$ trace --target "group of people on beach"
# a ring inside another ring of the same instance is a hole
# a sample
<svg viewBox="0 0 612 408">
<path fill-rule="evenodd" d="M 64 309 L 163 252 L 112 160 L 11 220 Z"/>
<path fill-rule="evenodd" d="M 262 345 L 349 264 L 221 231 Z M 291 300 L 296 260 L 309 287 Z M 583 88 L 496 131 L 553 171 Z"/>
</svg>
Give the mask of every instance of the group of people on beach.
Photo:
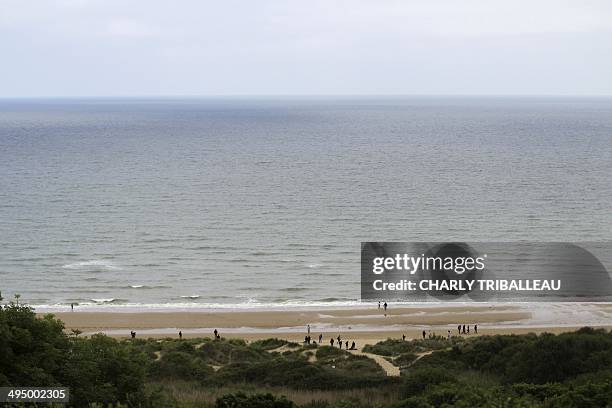
<svg viewBox="0 0 612 408">
<path fill-rule="evenodd" d="M 342 339 L 339 334 L 335 340 L 332 336 L 329 342 L 332 348 L 336 343 L 341 350 L 344 344 L 345 350 L 356 350 L 356 344 L 353 340 L 349 349 L 349 341 L 347 340 L 343 343 Z M 310 333 L 311 329 L 310 325 L 307 325 L 307 334 L 304 339 L 304 344 L 317 344 L 316 340 L 312 340 Z M 323 334 L 321 333 L 318 337 L 318 344 L 322 344 L 323 340 Z"/>
<path fill-rule="evenodd" d="M 353 340 L 349 349 L 349 342 L 347 339 L 344 344 L 345 344 L 345 349 L 348 350 L 356 350 L 356 344 Z M 343 346 L 343 344 L 342 338 L 339 334 L 336 339 L 338 345 L 341 350 Z M 334 337 L 330 338 L 330 347 L 334 347 Z"/>
<path fill-rule="evenodd" d="M 470 335 L 470 325 L 458 325 L 458 335 L 465 334 Z M 422 339 L 424 340 L 428 338 L 430 339 L 435 338 L 436 334 L 430 330 L 429 331 L 423 330 L 421 334 L 422 334 Z M 473 332 L 474 334 L 478 334 L 478 325 L 474 323 Z M 452 336 L 451 330 L 447 330 L 447 339 L 450 340 Z M 406 341 L 406 335 L 402 333 L 402 340 Z"/>
<path fill-rule="evenodd" d="M 468 323 L 467 327 L 465 324 L 461 325 L 461 324 L 457 326 L 458 332 L 459 335 L 464 334 L 470 335 L 470 326 Z M 474 334 L 478 334 L 478 325 L 476 324 L 474 324 L 474 329 L 473 327 Z"/>
<path fill-rule="evenodd" d="M 459 325 L 457 326 L 458 334 L 459 335 L 463 334 L 468 335 L 470 334 L 470 326 L 469 324 L 467 325 Z M 474 334 L 478 334 L 478 325 L 474 323 L 473 332 Z M 450 340 L 452 336 L 452 334 L 451 330 L 447 330 L 447 339 Z M 426 331 L 424 330 L 423 329 L 422 334 L 423 339 L 426 339 L 427 335 Z M 434 335 L 430 330 L 429 333 L 428 337 L 431 338 L 435 337 L 435 333 Z M 404 337 L 405 340 L 405 334 L 403 337 Z"/>
<path fill-rule="evenodd" d="M 217 329 L 214 329 L 213 333 L 214 335 L 214 339 L 216 340 L 220 340 L 221 337 Z M 182 330 L 178 332 L 179 338 L 179 340 L 182 340 L 183 336 Z"/>
<path fill-rule="evenodd" d="M 356 350 L 356 344 L 353 340 L 349 347 L 349 341 L 347 340 L 343 342 L 341 337 L 339 334 L 336 339 L 330 338 L 329 343 L 332 348 L 336 343 L 341 350 L 344 344 L 345 350 Z M 457 327 L 458 335 L 470 335 L 470 325 L 460 324 Z M 317 341 L 313 340 L 311 336 L 311 327 L 309 323 L 307 326 L 307 334 L 304 339 L 304 344 L 317 344 Z M 436 333 L 428 332 L 423 329 L 422 334 L 423 341 L 427 338 L 434 338 Z M 215 340 L 220 340 L 221 336 L 216 328 L 213 332 Z M 386 313 L 388 305 L 385 301 L 383 305 L 378 301 L 378 308 L 383 307 Z M 473 330 L 473 334 L 478 334 L 478 325 L 474 323 Z M 318 337 L 318 344 L 322 344 L 323 340 L 323 334 L 321 333 Z M 452 336 L 451 330 L 447 330 L 447 338 L 449 341 Z M 132 339 L 136 338 L 136 332 L 132 330 L 130 333 Z M 182 331 L 178 331 L 179 340 L 182 340 L 183 336 Z M 406 335 L 402 334 L 402 340 L 406 341 Z"/>
</svg>

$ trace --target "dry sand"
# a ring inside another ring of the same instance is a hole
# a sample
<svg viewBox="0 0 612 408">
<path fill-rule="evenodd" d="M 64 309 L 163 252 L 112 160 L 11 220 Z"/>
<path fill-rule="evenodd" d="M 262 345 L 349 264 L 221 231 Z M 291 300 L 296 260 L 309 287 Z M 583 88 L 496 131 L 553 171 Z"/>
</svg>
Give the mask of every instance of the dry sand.
<svg viewBox="0 0 612 408">
<path fill-rule="evenodd" d="M 449 328 L 454 335 L 458 324 L 472 325 L 472 336 L 474 323 L 479 324 L 479 334 L 516 334 L 532 332 L 550 332 L 555 333 L 574 330 L 580 326 L 539 327 L 525 326 L 531 317 L 530 313 L 517 306 L 501 306 L 403 307 L 390 309 L 387 314 L 378 309 L 334 309 L 330 310 L 244 311 L 127 312 L 70 312 L 55 313 L 57 317 L 65 322 L 67 330 L 77 329 L 87 334 L 103 332 L 116 337 L 128 337 L 131 330 L 136 330 L 138 337 L 176 337 L 178 330 L 182 330 L 184 337 L 211 337 L 213 328 L 217 328 L 223 337 L 251 340 L 276 337 L 298 342 L 303 341 L 307 324 L 312 325 L 312 338 L 317 340 L 319 333 L 324 333 L 324 343 L 340 334 L 344 339 L 357 342 L 359 346 L 390 338 L 401 338 L 403 333 L 409 338 L 421 337 L 423 330 L 445 336 Z"/>
</svg>

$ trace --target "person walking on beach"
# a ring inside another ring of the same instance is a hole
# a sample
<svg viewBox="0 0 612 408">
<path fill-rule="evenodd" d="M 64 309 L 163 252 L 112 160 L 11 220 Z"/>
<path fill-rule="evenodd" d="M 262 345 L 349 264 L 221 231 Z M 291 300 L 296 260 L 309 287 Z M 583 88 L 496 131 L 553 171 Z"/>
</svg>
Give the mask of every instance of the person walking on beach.
<svg viewBox="0 0 612 408">
<path fill-rule="evenodd" d="M 382 302 L 378 301 L 378 309 L 381 309 L 381 303 Z"/>
<path fill-rule="evenodd" d="M 349 347 L 349 342 L 348 339 L 345 343 L 345 349 L 349 350 L 348 349 Z"/>
<path fill-rule="evenodd" d="M 423 340 L 425 340 L 426 336 L 426 331 L 424 330 L 423 329 L 422 334 Z"/>
<path fill-rule="evenodd" d="M 405 341 L 406 340 L 406 336 L 404 333 L 402 336 L 402 340 Z"/>
<path fill-rule="evenodd" d="M 334 345 L 334 339 L 332 338 L 330 338 L 330 346 L 333 347 Z"/>
<path fill-rule="evenodd" d="M 74 303 L 71 303 L 71 310 L 73 313 L 74 309 Z"/>
<path fill-rule="evenodd" d="M 323 343 L 322 342 L 323 336 L 321 333 L 319 336 L 319 344 Z"/>
<path fill-rule="evenodd" d="M 311 330 L 310 324 L 308 324 L 307 327 L 307 335 L 310 336 Z"/>
<path fill-rule="evenodd" d="M 467 328 L 467 333 L 469 336 L 470 332 L 470 325 L 468 325 Z"/>
<path fill-rule="evenodd" d="M 476 323 L 474 326 L 474 330 L 475 334 L 478 334 L 478 327 Z"/>
<path fill-rule="evenodd" d="M 458 325 L 458 333 L 460 336 L 461 332 L 461 325 Z"/>
<path fill-rule="evenodd" d="M 182 340 L 183 334 L 182 336 L 182 331 L 179 331 L 178 335 L 179 333 L 179 340 Z"/>
<path fill-rule="evenodd" d="M 463 332 L 463 334 L 466 334 L 466 326 L 464 325 L 462 326 Z"/>
<path fill-rule="evenodd" d="M 386 314 L 388 306 L 387 302 L 385 302 L 383 306 L 384 308 L 385 314 Z"/>
<path fill-rule="evenodd" d="M 356 345 L 354 340 L 351 345 L 351 350 L 355 350 L 356 349 Z"/>
<path fill-rule="evenodd" d="M 218 337 L 218 330 L 216 329 L 214 329 L 214 333 L 213 331 L 215 339 L 219 338 Z"/>
</svg>

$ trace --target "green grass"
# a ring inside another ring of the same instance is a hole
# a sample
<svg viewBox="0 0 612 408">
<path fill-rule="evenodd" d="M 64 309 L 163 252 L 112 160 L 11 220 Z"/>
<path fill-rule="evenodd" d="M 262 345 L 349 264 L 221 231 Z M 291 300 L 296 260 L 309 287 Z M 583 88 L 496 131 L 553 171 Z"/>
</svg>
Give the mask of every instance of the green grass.
<svg viewBox="0 0 612 408">
<path fill-rule="evenodd" d="M 327 402 L 331 403 L 344 402 L 354 402 L 352 406 L 357 407 L 361 406 L 365 407 L 382 406 L 390 404 L 398 400 L 398 390 L 394 387 L 382 387 L 345 390 L 298 390 L 287 387 L 275 387 L 257 386 L 250 384 L 237 384 L 229 386 L 215 387 L 206 387 L 196 382 L 175 380 L 162 382 L 151 382 L 147 384 L 147 389 L 151 391 L 160 388 L 164 390 L 171 399 L 178 401 L 185 407 L 213 407 L 216 399 L 224 395 L 242 392 L 247 394 L 264 393 L 270 393 L 277 396 L 285 396 L 292 401 L 301 406 L 315 402 Z"/>
</svg>

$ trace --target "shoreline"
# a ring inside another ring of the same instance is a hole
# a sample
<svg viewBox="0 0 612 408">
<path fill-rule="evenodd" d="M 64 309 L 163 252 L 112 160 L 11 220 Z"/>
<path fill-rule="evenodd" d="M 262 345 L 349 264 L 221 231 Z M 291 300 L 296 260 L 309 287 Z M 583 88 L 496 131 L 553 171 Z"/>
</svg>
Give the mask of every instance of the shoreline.
<svg viewBox="0 0 612 408">
<path fill-rule="evenodd" d="M 104 303 L 98 304 L 83 304 L 75 303 L 74 312 L 101 313 L 222 313 L 275 312 L 307 312 L 331 310 L 377 310 L 377 302 L 310 302 L 308 303 L 257 303 L 217 304 L 197 303 L 141 304 L 137 303 L 123 304 Z M 482 309 L 491 308 L 528 308 L 552 306 L 562 306 L 576 308 L 593 306 L 605 309 L 612 310 L 612 302 L 501 302 L 458 302 L 392 302 L 389 310 L 400 309 L 418 309 L 429 310 L 442 308 L 455 310 L 463 308 L 478 308 Z M 70 304 L 42 305 L 24 304 L 33 308 L 37 314 L 55 314 L 71 312 Z"/>
</svg>

